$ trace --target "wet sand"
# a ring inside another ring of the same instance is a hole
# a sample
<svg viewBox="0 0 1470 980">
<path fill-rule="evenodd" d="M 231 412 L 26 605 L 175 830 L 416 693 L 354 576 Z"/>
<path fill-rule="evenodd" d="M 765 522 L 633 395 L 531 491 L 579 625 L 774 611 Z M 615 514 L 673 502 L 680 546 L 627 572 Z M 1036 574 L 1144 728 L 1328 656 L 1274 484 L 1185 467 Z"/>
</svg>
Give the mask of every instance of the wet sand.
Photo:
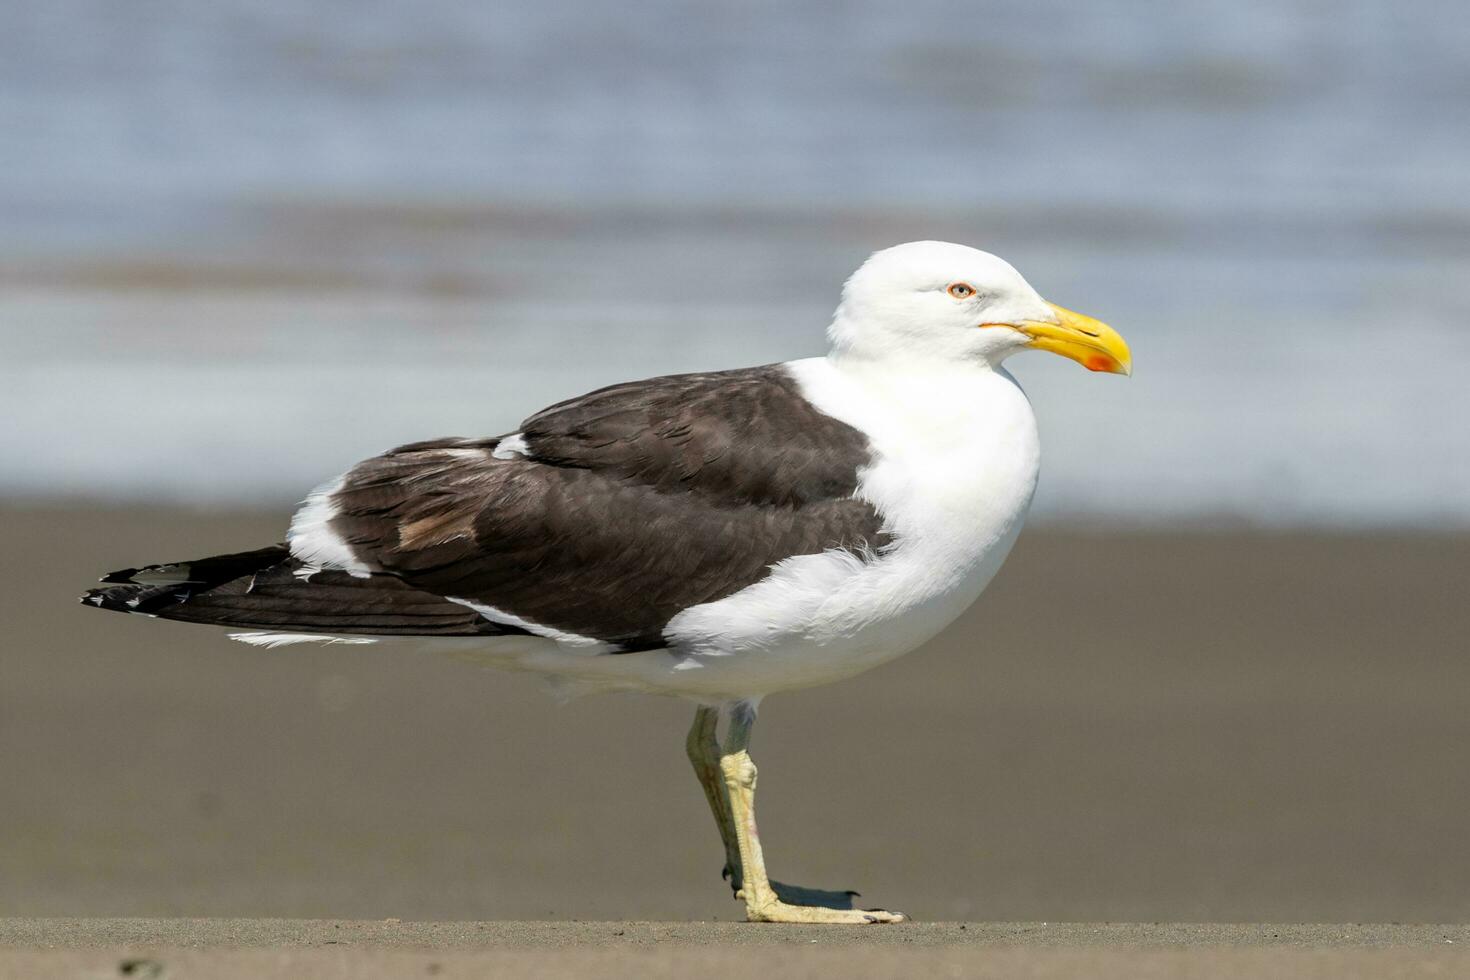
<svg viewBox="0 0 1470 980">
<path fill-rule="evenodd" d="M 599 921 L 406 922 L 395 920 L 179 919 L 145 918 L 0 918 L 0 948 L 43 948 L 306 949 L 335 946 L 364 950 L 427 949 L 450 951 L 678 948 L 714 945 L 745 949 L 836 944 L 861 947 L 1078 949 L 1082 948 L 1167 949 L 1187 948 L 1378 949 L 1470 946 L 1470 925 L 1119 923 L 909 923 L 899 927 L 834 927 L 754 925 L 747 923 Z"/>
<path fill-rule="evenodd" d="M 863 890 L 863 903 L 901 908 L 922 921 L 1470 922 L 1470 654 L 1470 605 L 1464 601 L 1470 538 L 1031 530 L 979 606 L 931 647 L 848 683 L 768 699 L 757 734 L 763 840 L 775 876 L 806 885 Z M 370 648 L 263 651 L 232 644 L 213 631 L 83 610 L 73 599 L 102 570 L 243 548 L 279 538 L 285 514 L 183 514 L 149 510 L 13 509 L 0 511 L 5 555 L 0 680 L 0 916 L 196 916 L 451 920 L 598 919 L 603 929 L 607 920 L 735 920 L 741 911 L 719 878 L 720 846 L 681 749 L 689 709 L 665 698 L 606 697 L 556 706 L 531 679 Z M 881 934 L 912 946 L 916 931 Z"/>
<path fill-rule="evenodd" d="M 622 922 L 455 922 L 427 923 L 265 920 L 0 919 L 0 977 L 70 976 L 357 977 L 409 976 L 624 977 L 751 976 L 753 970 L 786 977 L 876 976 L 1053 977 L 1125 978 L 1279 976 L 1322 978 L 1453 976 L 1470 967 L 1470 926 L 1344 926 L 934 923 L 887 928 L 756 927 L 743 924 Z"/>
</svg>

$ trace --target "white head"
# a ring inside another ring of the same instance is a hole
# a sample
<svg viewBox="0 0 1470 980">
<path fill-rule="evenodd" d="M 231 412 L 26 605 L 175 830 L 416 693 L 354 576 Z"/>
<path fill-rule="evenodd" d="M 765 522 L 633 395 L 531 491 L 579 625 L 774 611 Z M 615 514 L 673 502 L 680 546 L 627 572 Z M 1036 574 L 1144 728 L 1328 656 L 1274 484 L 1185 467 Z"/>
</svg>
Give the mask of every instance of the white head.
<svg viewBox="0 0 1470 980">
<path fill-rule="evenodd" d="M 861 360 L 970 362 L 995 366 L 1012 354 L 1025 349 L 1048 349 L 1078 361 L 1091 370 L 1130 374 L 1131 358 L 1125 341 L 1106 325 L 1047 303 L 1010 264 L 989 253 L 953 243 L 927 241 L 902 244 L 874 253 L 848 280 L 829 332 L 835 357 Z"/>
</svg>

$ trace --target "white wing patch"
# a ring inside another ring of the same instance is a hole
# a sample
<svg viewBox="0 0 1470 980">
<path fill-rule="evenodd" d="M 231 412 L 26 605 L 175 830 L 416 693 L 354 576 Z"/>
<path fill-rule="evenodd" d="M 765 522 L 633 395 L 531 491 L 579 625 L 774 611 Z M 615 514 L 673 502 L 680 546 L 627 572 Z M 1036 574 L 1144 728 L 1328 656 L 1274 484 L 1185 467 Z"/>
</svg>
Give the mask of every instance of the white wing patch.
<svg viewBox="0 0 1470 980">
<path fill-rule="evenodd" d="M 461 598 L 446 597 L 449 601 L 469 608 L 491 622 L 515 627 L 565 646 L 576 647 L 589 653 L 611 652 L 617 647 L 596 638 L 566 632 L 535 623 L 495 607 Z"/>
<path fill-rule="evenodd" d="M 529 457 L 530 453 L 529 447 L 522 433 L 514 433 L 500 440 L 492 454 L 494 458 L 504 460 Z"/>
<path fill-rule="evenodd" d="M 338 515 L 331 497 L 343 488 L 345 475 L 320 487 L 311 493 L 293 518 L 287 537 L 291 554 L 308 566 L 297 574 L 307 579 L 315 572 L 325 568 L 340 569 L 357 578 L 368 578 L 371 574 L 371 568 L 359 559 L 349 545 L 330 528 L 330 522 Z"/>
<path fill-rule="evenodd" d="M 271 649 L 286 646 L 304 644 L 335 645 L 369 645 L 378 642 L 374 637 L 338 636 L 319 634 L 299 634 L 276 632 L 245 632 L 228 634 L 229 639 L 253 646 Z"/>
</svg>

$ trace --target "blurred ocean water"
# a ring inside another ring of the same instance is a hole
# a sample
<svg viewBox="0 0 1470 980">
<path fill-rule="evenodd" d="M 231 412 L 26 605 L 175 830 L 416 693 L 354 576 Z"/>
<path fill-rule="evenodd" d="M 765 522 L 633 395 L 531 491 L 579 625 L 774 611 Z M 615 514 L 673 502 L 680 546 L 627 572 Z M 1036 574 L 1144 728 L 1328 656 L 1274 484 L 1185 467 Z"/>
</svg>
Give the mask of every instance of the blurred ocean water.
<svg viewBox="0 0 1470 980">
<path fill-rule="evenodd" d="M 411 438 L 504 432 L 542 404 L 629 377 L 814 355 L 842 279 L 870 250 L 914 237 L 961 240 L 1005 255 L 1050 299 L 1110 321 L 1132 342 L 1139 371 L 1126 383 L 1036 354 L 1012 362 L 1038 407 L 1046 450 L 1041 511 L 1109 524 L 1233 520 L 1282 525 L 1470 525 L 1470 337 L 1470 9 L 1459 3 L 1280 0 L 1228 4 L 1127 2 L 724 4 L 348 3 L 0 1 L 0 494 L 18 496 L 283 504 L 359 457 Z"/>
</svg>

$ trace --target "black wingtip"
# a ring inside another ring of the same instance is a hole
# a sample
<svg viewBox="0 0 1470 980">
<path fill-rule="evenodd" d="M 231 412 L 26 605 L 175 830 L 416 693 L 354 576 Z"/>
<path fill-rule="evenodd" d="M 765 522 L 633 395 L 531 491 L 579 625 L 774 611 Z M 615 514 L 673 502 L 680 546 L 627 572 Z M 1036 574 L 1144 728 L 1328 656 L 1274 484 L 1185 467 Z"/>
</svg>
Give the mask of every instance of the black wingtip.
<svg viewBox="0 0 1470 980">
<path fill-rule="evenodd" d="M 99 583 L 106 584 L 133 584 L 133 576 L 137 574 L 140 569 L 136 568 L 131 568 L 109 573 L 99 579 Z"/>
<path fill-rule="evenodd" d="M 135 611 L 126 604 L 127 599 L 132 597 L 138 590 L 138 586 L 130 589 L 121 589 L 114 587 L 105 589 L 91 589 L 79 597 L 78 603 L 112 611 L 127 612 Z"/>
<path fill-rule="evenodd" d="M 121 584 L 90 590 L 81 597 L 81 603 L 110 611 L 126 613 L 154 614 L 171 606 L 186 602 L 191 595 L 186 591 L 180 593 L 178 585 L 153 586 L 141 584 Z"/>
</svg>

